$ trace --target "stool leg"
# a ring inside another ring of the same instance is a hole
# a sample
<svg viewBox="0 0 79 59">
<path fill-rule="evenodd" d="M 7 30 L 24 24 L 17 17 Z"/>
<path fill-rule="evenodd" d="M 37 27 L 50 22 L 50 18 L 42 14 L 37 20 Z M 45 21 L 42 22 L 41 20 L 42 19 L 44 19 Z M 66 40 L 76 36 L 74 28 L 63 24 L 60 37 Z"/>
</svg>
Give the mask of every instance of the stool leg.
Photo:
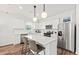
<svg viewBox="0 0 79 59">
<path fill-rule="evenodd" d="M 44 51 L 44 56 L 45 54 L 45 49 Z"/>
</svg>

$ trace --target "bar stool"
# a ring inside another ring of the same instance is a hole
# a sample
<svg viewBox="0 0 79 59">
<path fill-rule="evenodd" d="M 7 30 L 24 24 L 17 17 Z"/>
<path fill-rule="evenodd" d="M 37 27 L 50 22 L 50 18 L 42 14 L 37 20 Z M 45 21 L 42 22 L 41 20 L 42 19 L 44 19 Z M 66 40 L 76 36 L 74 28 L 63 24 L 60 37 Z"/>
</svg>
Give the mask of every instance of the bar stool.
<svg viewBox="0 0 79 59">
<path fill-rule="evenodd" d="M 23 42 L 21 43 L 22 45 L 22 54 L 26 55 L 26 54 L 28 51 L 28 44 L 29 46 L 28 42 L 28 38 L 26 37 L 22 37 Z"/>
<path fill-rule="evenodd" d="M 39 55 L 39 54 L 42 50 L 44 53 L 45 56 L 45 47 L 41 46 L 42 45 L 36 44 L 37 43 L 33 40 L 28 40 L 29 44 L 29 54 L 34 55 Z"/>
</svg>

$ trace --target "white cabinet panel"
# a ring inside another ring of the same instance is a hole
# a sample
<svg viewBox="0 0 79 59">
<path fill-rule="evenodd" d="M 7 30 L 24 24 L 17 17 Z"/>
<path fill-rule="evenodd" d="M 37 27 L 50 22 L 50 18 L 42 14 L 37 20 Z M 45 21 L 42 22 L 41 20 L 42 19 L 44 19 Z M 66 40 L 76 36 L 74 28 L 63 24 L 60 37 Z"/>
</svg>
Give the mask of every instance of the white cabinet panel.
<svg viewBox="0 0 79 59">
<path fill-rule="evenodd" d="M 45 45 L 45 55 L 57 55 L 57 40 L 50 42 L 49 44 Z"/>
<path fill-rule="evenodd" d="M 50 43 L 50 50 L 49 48 L 50 52 L 50 55 L 54 55 L 52 54 L 57 55 L 57 41 L 55 39 L 55 41 Z"/>
<path fill-rule="evenodd" d="M 50 44 L 49 44 L 45 46 L 45 55 L 49 55 L 50 53 Z"/>
</svg>

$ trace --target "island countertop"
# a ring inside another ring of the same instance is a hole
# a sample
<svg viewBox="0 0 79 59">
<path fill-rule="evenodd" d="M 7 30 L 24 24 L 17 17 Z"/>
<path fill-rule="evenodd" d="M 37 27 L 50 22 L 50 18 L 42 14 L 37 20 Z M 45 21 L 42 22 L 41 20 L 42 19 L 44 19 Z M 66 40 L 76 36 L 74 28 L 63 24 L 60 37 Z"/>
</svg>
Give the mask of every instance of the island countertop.
<svg viewBox="0 0 79 59">
<path fill-rule="evenodd" d="M 40 33 L 36 34 L 31 34 L 24 37 L 27 37 L 31 39 L 44 45 L 45 45 L 53 41 L 57 40 L 57 35 L 54 34 L 50 37 L 45 36 L 42 34 L 38 34 Z"/>
</svg>

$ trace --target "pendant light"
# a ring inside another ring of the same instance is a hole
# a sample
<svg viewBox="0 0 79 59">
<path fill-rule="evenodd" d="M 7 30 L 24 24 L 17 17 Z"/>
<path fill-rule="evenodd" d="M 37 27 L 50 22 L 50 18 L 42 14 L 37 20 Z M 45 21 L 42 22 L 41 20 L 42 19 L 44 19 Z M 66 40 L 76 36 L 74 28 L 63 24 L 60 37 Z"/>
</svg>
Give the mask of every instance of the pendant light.
<svg viewBox="0 0 79 59">
<path fill-rule="evenodd" d="M 36 22 L 37 21 L 36 12 L 36 6 L 34 4 L 34 14 L 33 21 Z"/>
<path fill-rule="evenodd" d="M 45 4 L 43 4 L 43 11 L 41 15 L 42 18 L 46 18 L 47 17 L 47 13 L 45 11 Z"/>
<path fill-rule="evenodd" d="M 23 7 L 21 6 L 18 7 L 20 8 L 18 9 L 23 10 Z"/>
</svg>

